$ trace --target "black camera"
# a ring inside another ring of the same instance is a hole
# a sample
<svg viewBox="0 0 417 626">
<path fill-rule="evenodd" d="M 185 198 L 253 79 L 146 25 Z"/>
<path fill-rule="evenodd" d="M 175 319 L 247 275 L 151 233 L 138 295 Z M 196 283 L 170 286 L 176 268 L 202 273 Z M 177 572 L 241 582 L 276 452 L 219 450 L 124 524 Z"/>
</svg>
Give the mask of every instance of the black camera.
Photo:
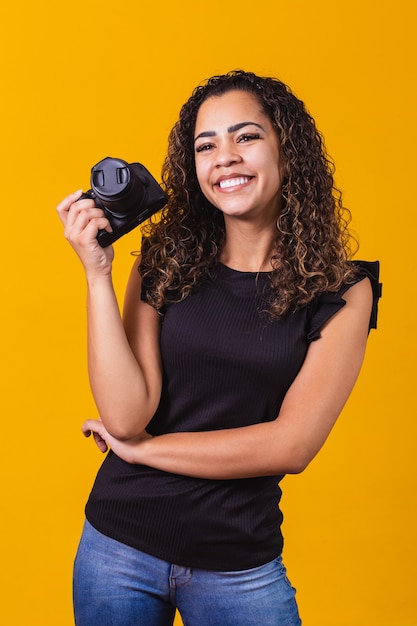
<svg viewBox="0 0 417 626">
<path fill-rule="evenodd" d="M 133 229 L 162 208 L 167 202 L 167 197 L 157 182 L 146 168 L 139 163 L 128 163 L 121 159 L 107 157 L 91 168 L 91 189 L 81 195 L 80 200 L 84 198 L 90 198 L 94 200 L 97 207 L 101 208 L 104 212 L 111 225 L 113 232 L 109 233 L 103 229 L 98 232 L 97 239 L 101 247 L 106 247 Z"/>
</svg>

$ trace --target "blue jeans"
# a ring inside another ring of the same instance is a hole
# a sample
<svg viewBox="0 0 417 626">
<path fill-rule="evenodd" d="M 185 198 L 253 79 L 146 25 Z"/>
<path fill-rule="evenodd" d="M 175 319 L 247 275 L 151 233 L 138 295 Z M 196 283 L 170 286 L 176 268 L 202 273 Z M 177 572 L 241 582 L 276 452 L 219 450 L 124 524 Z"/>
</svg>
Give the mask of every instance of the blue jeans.
<svg viewBox="0 0 417 626">
<path fill-rule="evenodd" d="M 265 565 L 247 570 L 223 572 L 190 568 L 174 565 L 127 546 L 100 533 L 86 521 L 75 561 L 74 572 L 74 612 L 77 626 L 172 626 L 177 607 L 185 626 L 301 626 L 295 599 L 295 590 L 288 580 L 280 557 Z"/>
</svg>

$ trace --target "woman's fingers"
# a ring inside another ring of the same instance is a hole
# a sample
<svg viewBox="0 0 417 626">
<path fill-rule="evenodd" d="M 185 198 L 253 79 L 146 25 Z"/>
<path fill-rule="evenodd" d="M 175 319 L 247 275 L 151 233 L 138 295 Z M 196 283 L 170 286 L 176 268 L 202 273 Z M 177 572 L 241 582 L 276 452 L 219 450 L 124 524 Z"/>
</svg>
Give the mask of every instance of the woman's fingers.
<svg viewBox="0 0 417 626">
<path fill-rule="evenodd" d="M 93 200 L 88 198 L 80 199 L 82 191 L 77 191 L 63 199 L 57 206 L 57 212 L 64 226 L 64 235 L 81 260 L 87 272 L 106 274 L 110 271 L 113 257 L 113 249 L 109 246 L 105 249 L 100 246 L 97 239 L 98 232 L 102 229 L 112 233 L 110 222 L 105 216 L 104 211 L 96 206 Z"/>
<path fill-rule="evenodd" d="M 84 243 L 95 239 L 99 230 L 104 229 L 111 232 L 111 228 L 108 220 L 104 215 L 103 211 L 94 206 L 86 206 L 76 207 L 73 204 L 69 212 L 64 232 L 66 238 L 70 241 L 75 241 L 79 240 Z M 79 203 L 82 204 L 84 200 Z"/>
<path fill-rule="evenodd" d="M 58 204 L 56 208 L 59 216 L 65 226 L 67 220 L 69 211 L 73 203 L 74 203 L 80 198 L 82 194 L 82 190 L 79 190 L 69 195 L 65 198 Z"/>
<path fill-rule="evenodd" d="M 111 232 L 111 227 L 109 222 L 105 216 L 103 210 L 94 205 L 94 201 L 90 199 L 85 199 L 79 200 L 82 192 L 77 191 L 67 197 L 58 204 L 57 209 L 58 214 L 65 228 L 65 234 L 66 238 L 71 239 L 72 232 L 77 236 L 83 232 L 85 228 L 89 226 L 92 221 L 93 225 L 89 230 L 95 230 L 95 237 L 99 229 L 104 229 Z"/>
<path fill-rule="evenodd" d="M 108 446 L 104 437 L 107 433 L 101 420 L 88 420 L 82 424 L 82 431 L 84 436 L 89 437 L 92 433 L 94 439 L 97 446 L 103 453 L 108 450 Z"/>
</svg>

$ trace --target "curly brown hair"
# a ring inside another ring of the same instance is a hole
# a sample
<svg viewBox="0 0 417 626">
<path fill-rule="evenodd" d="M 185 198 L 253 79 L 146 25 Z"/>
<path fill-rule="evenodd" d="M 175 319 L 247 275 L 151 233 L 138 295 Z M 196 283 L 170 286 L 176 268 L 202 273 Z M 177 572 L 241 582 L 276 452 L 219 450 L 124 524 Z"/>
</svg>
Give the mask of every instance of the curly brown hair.
<svg viewBox="0 0 417 626">
<path fill-rule="evenodd" d="M 337 291 L 342 285 L 353 281 L 355 270 L 350 258 L 352 237 L 348 229 L 350 213 L 342 204 L 342 194 L 334 185 L 334 166 L 326 152 L 323 139 L 305 106 L 284 83 L 274 78 L 260 77 L 250 72 L 236 70 L 226 74 L 212 77 L 204 84 L 197 87 L 181 109 L 179 119 L 170 133 L 167 155 L 162 169 L 162 178 L 169 200 L 159 219 L 150 223 L 142 244 L 142 257 L 139 269 L 146 287 L 148 302 L 158 310 L 167 302 L 183 300 L 201 282 L 213 278 L 219 253 L 225 238 L 224 215 L 206 199 L 201 190 L 197 179 L 194 154 L 194 133 L 197 116 L 201 104 L 210 97 L 222 95 L 232 90 L 240 90 L 253 94 L 276 130 L 286 173 L 282 189 L 282 209 L 278 219 L 272 257 L 270 315 L 278 318 L 287 312 L 304 306 L 323 291 Z"/>
</svg>

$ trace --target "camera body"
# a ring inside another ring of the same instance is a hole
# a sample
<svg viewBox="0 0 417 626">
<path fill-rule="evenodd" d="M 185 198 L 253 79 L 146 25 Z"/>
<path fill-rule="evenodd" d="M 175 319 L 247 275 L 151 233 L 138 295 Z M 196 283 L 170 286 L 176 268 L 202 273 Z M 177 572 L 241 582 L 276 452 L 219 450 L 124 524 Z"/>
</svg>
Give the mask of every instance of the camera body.
<svg viewBox="0 0 417 626">
<path fill-rule="evenodd" d="M 80 199 L 89 198 L 94 200 L 97 207 L 101 208 L 109 221 L 113 231 L 110 233 L 104 230 L 99 231 L 97 237 L 98 242 L 101 247 L 106 247 L 133 229 L 162 208 L 167 202 L 167 197 L 157 182 L 146 168 L 140 163 L 128 163 L 121 159 L 106 157 L 91 168 L 90 189 L 82 195 Z"/>
</svg>

